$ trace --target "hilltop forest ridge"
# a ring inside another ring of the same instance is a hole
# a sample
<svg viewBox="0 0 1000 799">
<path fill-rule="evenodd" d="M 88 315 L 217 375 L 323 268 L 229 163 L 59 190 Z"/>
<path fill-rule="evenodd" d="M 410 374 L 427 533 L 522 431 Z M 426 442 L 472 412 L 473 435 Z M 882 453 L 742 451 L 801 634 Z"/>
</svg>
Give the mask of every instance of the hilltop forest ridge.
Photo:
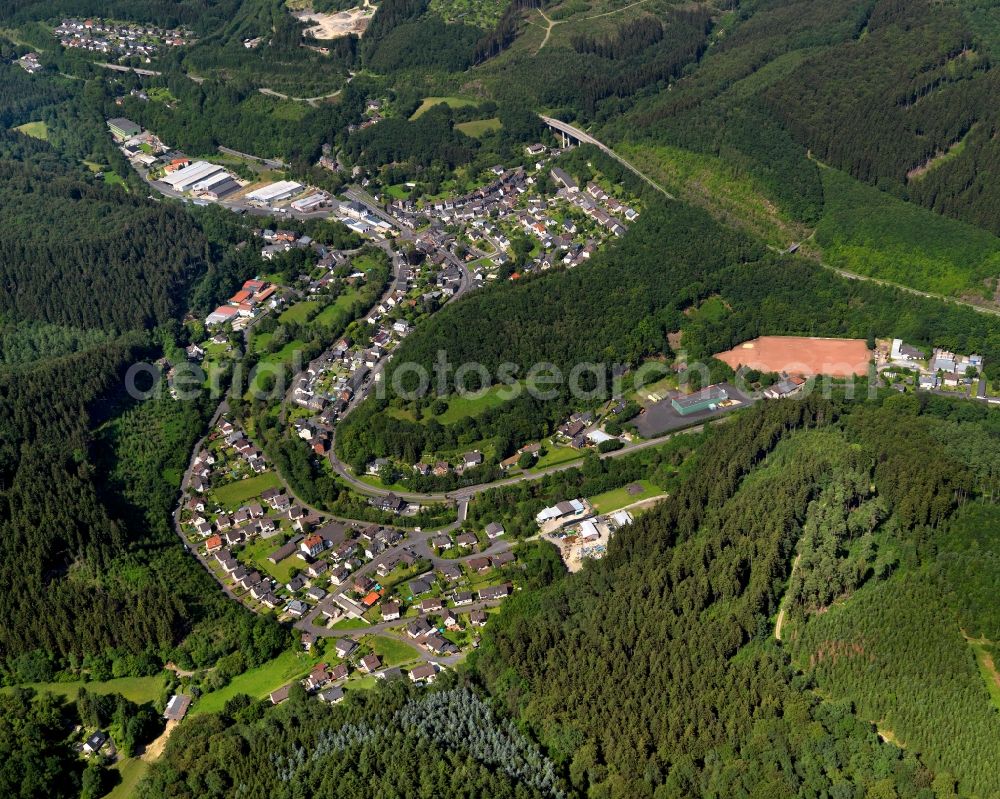
<svg viewBox="0 0 1000 799">
<path fill-rule="evenodd" d="M 0 4 L 0 616 L 0 794 L 25 799 L 273 799 L 381 796 L 564 798 L 810 797 L 936 799 L 1000 797 L 1000 70 L 1000 8 L 972 0 L 697 0 L 179 0 L 29 0 Z"/>
</svg>

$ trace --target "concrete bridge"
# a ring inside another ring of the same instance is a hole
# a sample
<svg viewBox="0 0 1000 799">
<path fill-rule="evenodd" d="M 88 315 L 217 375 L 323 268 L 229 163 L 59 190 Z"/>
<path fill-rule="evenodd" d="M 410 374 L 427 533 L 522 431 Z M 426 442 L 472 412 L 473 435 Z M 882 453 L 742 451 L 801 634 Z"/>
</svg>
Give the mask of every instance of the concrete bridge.
<svg viewBox="0 0 1000 799">
<path fill-rule="evenodd" d="M 589 144 L 594 146 L 629 170 L 670 200 L 676 199 L 666 189 L 603 143 L 583 130 L 562 121 L 542 115 L 539 115 L 543 122 L 560 136 L 564 147 L 573 142 L 580 144 Z"/>
</svg>

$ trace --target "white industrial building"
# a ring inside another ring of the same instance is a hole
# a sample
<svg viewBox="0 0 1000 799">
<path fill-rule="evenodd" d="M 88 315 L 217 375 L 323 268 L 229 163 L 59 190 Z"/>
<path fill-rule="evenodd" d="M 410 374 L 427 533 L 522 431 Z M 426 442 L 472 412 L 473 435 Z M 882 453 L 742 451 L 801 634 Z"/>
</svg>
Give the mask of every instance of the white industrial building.
<svg viewBox="0 0 1000 799">
<path fill-rule="evenodd" d="M 224 171 L 222 167 L 208 162 L 200 161 L 162 177 L 161 181 L 180 192 L 188 191 L 194 185 Z"/>
<path fill-rule="evenodd" d="M 308 196 L 292 202 L 291 207 L 298 212 L 307 213 L 316 210 L 328 202 L 329 198 L 325 192 L 317 192 Z"/>
<path fill-rule="evenodd" d="M 291 181 L 279 181 L 274 183 L 264 186 L 246 195 L 246 200 L 267 205 L 277 202 L 292 196 L 302 190 L 303 186 L 297 182 Z"/>
<path fill-rule="evenodd" d="M 568 516 L 581 514 L 586 510 L 586 506 L 580 498 L 568 501 L 563 501 L 552 507 L 545 508 L 536 515 L 536 520 L 539 525 L 554 519 L 559 519 Z"/>
<path fill-rule="evenodd" d="M 225 171 L 221 171 L 193 185 L 192 191 L 210 199 L 218 200 L 232 193 L 241 188 L 239 183 L 234 179 L 232 175 Z"/>
</svg>

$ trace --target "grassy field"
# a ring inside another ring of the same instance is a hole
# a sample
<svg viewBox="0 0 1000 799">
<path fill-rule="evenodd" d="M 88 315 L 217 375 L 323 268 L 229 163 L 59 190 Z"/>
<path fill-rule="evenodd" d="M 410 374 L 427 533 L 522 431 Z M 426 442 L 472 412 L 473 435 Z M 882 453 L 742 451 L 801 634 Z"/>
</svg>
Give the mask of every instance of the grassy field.
<svg viewBox="0 0 1000 799">
<path fill-rule="evenodd" d="M 356 618 L 345 618 L 339 620 L 332 625 L 331 629 L 338 631 L 348 631 L 366 628 L 370 625 L 362 619 Z"/>
<path fill-rule="evenodd" d="M 250 346 L 250 350 L 255 353 L 263 352 L 266 347 L 274 335 L 272 332 L 255 332 L 251 339 Z"/>
<path fill-rule="evenodd" d="M 191 715 L 221 711 L 227 701 L 237 694 L 246 694 L 256 698 L 265 698 L 273 691 L 294 680 L 305 676 L 320 659 L 309 654 L 286 651 L 271 661 L 240 675 L 222 689 L 205 694 L 192 707 Z"/>
<path fill-rule="evenodd" d="M 279 323 L 284 323 L 288 322 L 297 323 L 304 323 L 308 315 L 314 310 L 319 307 L 319 303 L 314 300 L 306 300 L 293 305 L 281 313 L 278 319 Z"/>
<path fill-rule="evenodd" d="M 642 486 L 642 492 L 634 495 L 629 493 L 626 486 L 593 496 L 590 500 L 596 510 L 601 513 L 609 513 L 633 503 L 659 494 L 662 491 L 647 480 L 643 479 L 635 482 Z"/>
<path fill-rule="evenodd" d="M 582 453 L 570 447 L 554 446 L 547 444 L 546 446 L 547 452 L 537 460 L 534 466 L 528 471 L 535 471 L 549 467 L 565 463 L 582 458 Z"/>
<path fill-rule="evenodd" d="M 934 213 L 881 192 L 831 168 L 824 168 L 822 172 L 826 209 L 814 236 L 827 264 L 854 272 L 900 283 L 921 290 L 954 296 L 972 293 L 982 294 L 984 278 L 1000 275 L 1000 239 L 978 228 Z"/>
<path fill-rule="evenodd" d="M 173 96 L 169 89 L 165 87 L 152 87 L 147 90 L 147 95 L 151 100 L 163 103 L 172 103 L 177 101 L 177 98 Z"/>
<path fill-rule="evenodd" d="M 497 407 L 506 401 L 503 397 L 510 393 L 510 387 L 500 385 L 491 387 L 481 394 L 469 395 L 453 395 L 448 400 L 448 409 L 436 419 L 443 424 L 451 424 L 465 418 L 475 416 L 490 408 Z"/>
<path fill-rule="evenodd" d="M 304 562 L 293 556 L 288 557 L 277 564 L 273 564 L 266 559 L 269 554 L 280 547 L 280 536 L 269 539 L 260 539 L 249 545 L 244 549 L 240 559 L 251 562 L 257 569 L 269 575 L 284 584 L 291 580 L 291 570 L 296 567 L 300 570 L 304 567 Z"/>
<path fill-rule="evenodd" d="M 713 323 L 720 322 L 727 312 L 727 309 L 724 301 L 718 297 L 710 297 L 703 302 L 698 308 L 691 311 L 688 317 L 698 320 L 702 320 Z"/>
<path fill-rule="evenodd" d="M 134 702 L 140 704 L 153 701 L 159 696 L 164 684 L 163 676 L 156 675 L 149 677 L 123 677 L 100 682 L 86 682 L 82 681 L 26 684 L 18 687 L 30 687 L 39 692 L 48 692 L 74 700 L 80 687 L 85 687 L 88 691 L 103 695 L 117 693 Z M 2 688 L 0 691 L 9 691 L 13 688 Z"/>
<path fill-rule="evenodd" d="M 281 483 L 277 475 L 272 472 L 266 472 L 221 487 L 211 492 L 212 498 L 221 505 L 228 508 L 234 508 L 251 499 L 258 496 L 268 489 L 281 487 Z"/>
<path fill-rule="evenodd" d="M 465 98 L 453 96 L 433 96 L 431 97 L 426 97 L 410 118 L 412 120 L 419 117 L 434 106 L 443 103 L 452 108 L 458 108 L 477 105 L 477 101 Z"/>
<path fill-rule="evenodd" d="M 490 131 L 496 131 L 501 129 L 502 125 L 498 117 L 484 119 L 455 124 L 455 128 L 466 135 L 474 138 L 478 138 Z"/>
<path fill-rule="evenodd" d="M 348 289 L 329 304 L 315 317 L 314 322 L 319 325 L 328 326 L 332 325 L 339 320 L 343 323 L 347 322 L 347 318 L 339 319 L 346 313 L 350 307 L 358 298 L 359 292 L 353 289 Z"/>
<path fill-rule="evenodd" d="M 21 124 L 13 129 L 35 139 L 48 140 L 48 131 L 47 124 L 43 121 L 35 121 Z"/>
<path fill-rule="evenodd" d="M 136 794 L 137 786 L 148 770 L 150 764 L 137 757 L 123 760 L 115 764 L 112 769 L 118 772 L 121 780 L 112 791 L 107 794 L 105 799 L 132 799 Z"/>
<path fill-rule="evenodd" d="M 369 639 L 363 639 L 382 660 L 385 666 L 396 666 L 416 661 L 419 657 L 418 653 L 413 646 L 402 640 L 383 636 L 376 636 Z"/>
<path fill-rule="evenodd" d="M 389 186 L 384 189 L 384 192 L 395 199 L 409 199 L 412 190 L 404 184 L 395 184 Z"/>
<path fill-rule="evenodd" d="M 613 145 L 617 152 L 680 198 L 705 209 L 718 219 L 754 233 L 770 244 L 783 248 L 806 237 L 809 231 L 782 213 L 775 203 L 769 200 L 765 188 L 748 174 L 738 174 L 719 158 L 668 146 L 631 145 L 622 143 Z"/>
<path fill-rule="evenodd" d="M 294 355 L 303 348 L 304 344 L 298 340 L 293 340 L 284 345 L 280 350 L 266 355 L 261 358 L 258 364 L 278 364 L 293 365 Z M 274 372 L 268 368 L 264 373 L 255 371 L 245 396 L 249 400 L 259 394 L 263 394 L 261 383 L 265 373 L 273 376 Z"/>
<path fill-rule="evenodd" d="M 358 475 L 358 479 L 370 486 L 377 488 L 383 488 L 395 491 L 406 491 L 406 486 L 401 483 L 387 484 L 382 481 L 379 477 L 372 475 L 365 474 L 361 475 Z"/>
</svg>

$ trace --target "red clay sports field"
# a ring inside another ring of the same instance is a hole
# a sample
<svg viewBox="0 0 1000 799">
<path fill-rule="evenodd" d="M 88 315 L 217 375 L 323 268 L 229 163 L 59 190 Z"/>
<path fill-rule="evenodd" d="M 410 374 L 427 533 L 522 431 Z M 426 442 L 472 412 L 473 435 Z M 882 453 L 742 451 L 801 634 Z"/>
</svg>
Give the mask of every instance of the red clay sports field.
<svg viewBox="0 0 1000 799">
<path fill-rule="evenodd" d="M 864 340 L 854 339 L 772 336 L 765 336 L 744 343 L 730 350 L 714 356 L 736 369 L 741 365 L 764 372 L 774 372 L 805 377 L 824 375 L 835 377 L 864 376 L 867 372 L 872 355 Z"/>
</svg>

